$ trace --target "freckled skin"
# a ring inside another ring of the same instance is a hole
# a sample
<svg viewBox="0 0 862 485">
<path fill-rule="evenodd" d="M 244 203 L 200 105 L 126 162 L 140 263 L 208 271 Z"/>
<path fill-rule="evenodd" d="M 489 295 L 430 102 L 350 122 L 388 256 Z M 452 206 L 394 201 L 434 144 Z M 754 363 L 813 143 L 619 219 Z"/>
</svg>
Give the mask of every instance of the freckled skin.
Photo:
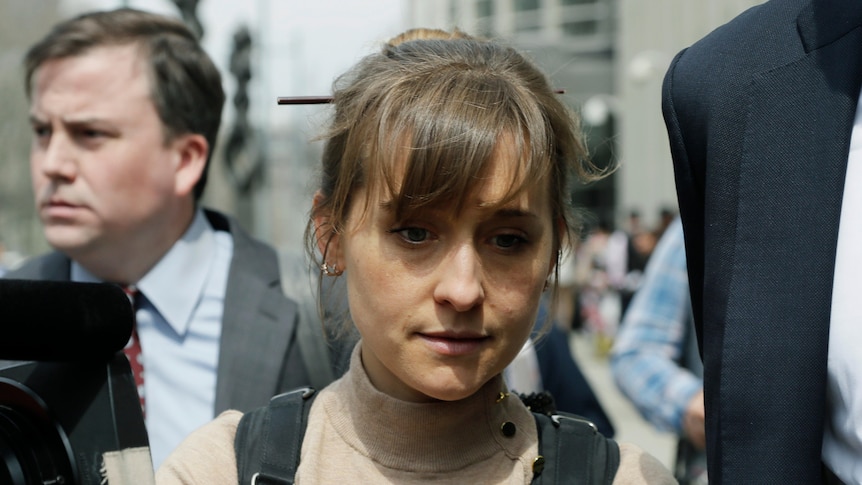
<svg viewBox="0 0 862 485">
<path fill-rule="evenodd" d="M 359 193 L 356 202 L 371 196 L 368 212 L 363 214 L 365 203 L 353 203 L 345 231 L 334 239 L 329 249 L 336 249 L 340 268 L 345 268 L 352 319 L 363 337 L 362 359 L 368 375 L 378 390 L 407 401 L 456 400 L 470 396 L 512 362 L 531 332 L 546 279 L 553 268 L 555 251 L 547 187 L 534 187 L 499 210 L 489 210 L 486 203 L 500 200 L 509 186 L 511 167 L 518 159 L 505 156 L 506 150 L 496 157 L 488 181 L 475 189 L 466 209 L 457 216 L 442 208 L 405 221 L 395 221 L 378 194 Z"/>
</svg>

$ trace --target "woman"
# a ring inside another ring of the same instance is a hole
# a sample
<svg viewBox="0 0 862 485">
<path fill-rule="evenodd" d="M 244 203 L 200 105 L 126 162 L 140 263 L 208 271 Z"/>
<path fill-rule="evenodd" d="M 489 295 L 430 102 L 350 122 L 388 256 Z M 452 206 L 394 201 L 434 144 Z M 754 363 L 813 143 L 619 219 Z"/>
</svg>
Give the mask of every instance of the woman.
<svg viewBox="0 0 862 485">
<path fill-rule="evenodd" d="M 409 32 L 363 60 L 337 81 L 334 96 L 335 111 L 323 155 L 322 184 L 315 196 L 307 239 L 325 275 L 345 279 L 351 319 L 361 337 L 345 376 L 319 392 L 311 407 L 296 478 L 298 483 L 422 483 L 431 480 L 447 483 L 531 483 L 538 451 L 537 422 L 518 398 L 508 394 L 501 374 L 530 335 L 543 292 L 551 285 L 555 267 L 571 239 L 574 220 L 567 209 L 573 176 L 591 179 L 576 122 L 536 67 L 513 49 L 460 34 L 442 40 L 435 34 L 415 41 Z M 158 483 L 237 483 L 233 444 L 240 413 L 228 411 L 187 439 L 158 472 Z M 652 456 L 623 443 L 615 483 L 674 483 L 669 473 Z"/>
</svg>

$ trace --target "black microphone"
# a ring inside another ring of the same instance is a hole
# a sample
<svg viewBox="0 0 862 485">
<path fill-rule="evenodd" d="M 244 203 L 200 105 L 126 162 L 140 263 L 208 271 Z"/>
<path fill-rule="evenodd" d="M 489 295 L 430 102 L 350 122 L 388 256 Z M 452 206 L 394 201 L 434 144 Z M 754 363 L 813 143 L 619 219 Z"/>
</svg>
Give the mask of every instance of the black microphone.
<svg viewBox="0 0 862 485">
<path fill-rule="evenodd" d="M 124 348 L 130 337 L 135 319 L 131 303 L 122 288 L 114 284 L 0 279 L 0 359 L 15 360 L 60 361 L 104 360 Z"/>
</svg>

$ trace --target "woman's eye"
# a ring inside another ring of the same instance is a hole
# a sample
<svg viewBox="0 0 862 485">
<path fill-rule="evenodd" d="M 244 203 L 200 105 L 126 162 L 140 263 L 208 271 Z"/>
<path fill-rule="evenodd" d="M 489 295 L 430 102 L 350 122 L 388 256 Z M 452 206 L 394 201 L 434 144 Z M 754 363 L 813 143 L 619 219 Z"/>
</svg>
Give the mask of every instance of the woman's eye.
<svg viewBox="0 0 862 485">
<path fill-rule="evenodd" d="M 524 238 L 520 236 L 512 234 L 503 234 L 494 236 L 493 243 L 498 247 L 504 249 L 514 249 L 526 242 Z"/>
<path fill-rule="evenodd" d="M 430 234 L 428 230 L 416 227 L 406 227 L 391 230 L 388 232 L 396 234 L 404 241 L 411 244 L 419 244 L 425 242 L 430 238 Z"/>
</svg>

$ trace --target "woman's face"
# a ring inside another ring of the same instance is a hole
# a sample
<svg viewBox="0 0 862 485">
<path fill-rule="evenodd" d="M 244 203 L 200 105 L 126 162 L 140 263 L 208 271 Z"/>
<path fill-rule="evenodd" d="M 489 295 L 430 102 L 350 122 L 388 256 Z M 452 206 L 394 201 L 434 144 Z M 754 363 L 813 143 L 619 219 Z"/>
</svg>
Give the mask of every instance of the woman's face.
<svg viewBox="0 0 862 485">
<path fill-rule="evenodd" d="M 546 183 L 530 189 L 500 208 L 494 205 L 505 196 L 513 177 L 511 167 L 518 162 L 514 153 L 498 149 L 487 177 L 478 184 L 459 215 L 445 207 L 433 208 L 404 220 L 395 220 L 388 194 L 360 192 L 350 210 L 345 230 L 331 241 L 328 261 L 334 264 L 333 249 L 339 268 L 345 270 L 352 319 L 362 336 L 362 361 L 371 381 L 380 391 L 406 401 L 457 400 L 470 396 L 513 361 L 532 329 L 543 288 L 555 261 L 553 224 Z M 370 197 L 366 213 L 365 197 Z"/>
</svg>

